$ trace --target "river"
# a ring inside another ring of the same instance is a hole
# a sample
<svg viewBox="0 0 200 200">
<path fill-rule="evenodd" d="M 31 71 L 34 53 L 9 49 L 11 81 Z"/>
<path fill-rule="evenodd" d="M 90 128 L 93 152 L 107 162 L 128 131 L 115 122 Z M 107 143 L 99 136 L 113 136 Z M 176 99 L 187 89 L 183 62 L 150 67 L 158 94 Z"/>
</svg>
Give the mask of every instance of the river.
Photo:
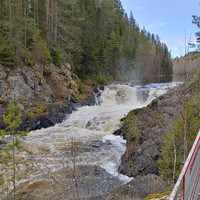
<svg viewBox="0 0 200 200">
<path fill-rule="evenodd" d="M 177 85 L 177 83 L 163 83 L 161 84 L 151 84 L 140 86 L 132 86 L 128 84 L 121 84 L 109 85 L 99 92 L 96 101 L 97 105 L 81 107 L 71 114 L 61 123 L 49 128 L 30 132 L 26 138 L 25 145 L 32 151 L 36 161 L 35 165 L 38 169 L 34 176 L 33 182 L 46 177 L 53 182 L 55 178 L 64 184 L 69 185 L 70 176 L 65 177 L 63 173 L 63 169 L 71 169 L 72 178 L 74 182 L 73 187 L 69 186 L 70 191 L 65 194 L 61 195 L 58 199 L 68 199 L 80 197 L 83 199 L 88 199 L 99 196 L 118 186 L 129 182 L 132 178 L 119 173 L 118 168 L 120 164 L 121 158 L 126 148 L 126 142 L 122 137 L 113 135 L 113 132 L 121 126 L 120 120 L 126 116 L 130 110 L 147 106 L 152 100 L 160 95 L 165 93 L 168 89 Z M 97 178 L 92 179 L 92 177 L 95 173 Z M 86 182 L 85 180 L 89 175 L 90 177 Z M 104 187 L 98 185 L 104 183 Z M 84 184 L 84 188 L 79 185 Z M 57 191 L 59 186 L 55 187 Z M 91 185 L 91 178 L 93 182 Z M 106 177 L 107 181 L 104 180 Z M 56 199 L 52 197 L 51 199 Z"/>
</svg>

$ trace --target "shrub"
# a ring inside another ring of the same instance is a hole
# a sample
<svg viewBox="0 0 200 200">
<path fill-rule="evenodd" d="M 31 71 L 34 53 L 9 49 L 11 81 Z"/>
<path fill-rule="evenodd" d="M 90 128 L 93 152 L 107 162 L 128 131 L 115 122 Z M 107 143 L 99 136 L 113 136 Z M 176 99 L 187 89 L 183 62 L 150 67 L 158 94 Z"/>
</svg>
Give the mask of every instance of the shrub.
<svg viewBox="0 0 200 200">
<path fill-rule="evenodd" d="M 46 66 L 43 68 L 43 72 L 44 76 L 50 76 L 52 73 L 52 71 L 50 67 Z"/>
<path fill-rule="evenodd" d="M 99 85 L 107 83 L 110 79 L 111 78 L 106 75 L 106 74 L 101 73 L 97 75 L 96 80 L 97 84 L 101 84 Z"/>
<path fill-rule="evenodd" d="M 62 59 L 61 52 L 58 50 L 54 48 L 52 49 L 51 50 L 51 54 L 52 60 L 55 65 L 60 68 L 62 67 Z"/>
<path fill-rule="evenodd" d="M 123 122 L 123 128 L 124 128 L 126 132 L 128 137 L 134 140 L 135 139 L 139 139 L 141 136 L 138 126 L 138 120 L 134 113 L 133 112 L 129 112 L 129 113 L 125 118 Z"/>
<path fill-rule="evenodd" d="M 4 65 L 5 66 L 11 66 L 15 65 L 15 61 L 14 57 L 12 53 L 12 49 L 11 44 L 5 39 L 7 38 L 0 37 L 0 64 Z"/>
<path fill-rule="evenodd" d="M 78 84 L 79 87 L 78 88 L 80 93 L 84 93 L 85 89 L 85 87 L 84 83 L 80 80 Z"/>
</svg>

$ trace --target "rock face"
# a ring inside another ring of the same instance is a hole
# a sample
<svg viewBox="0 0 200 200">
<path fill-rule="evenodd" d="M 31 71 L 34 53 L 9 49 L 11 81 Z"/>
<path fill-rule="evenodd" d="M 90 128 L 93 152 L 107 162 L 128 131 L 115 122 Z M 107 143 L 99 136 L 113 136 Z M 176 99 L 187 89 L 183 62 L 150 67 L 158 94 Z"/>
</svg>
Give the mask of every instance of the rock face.
<svg viewBox="0 0 200 200">
<path fill-rule="evenodd" d="M 70 72 L 70 66 L 68 63 L 60 69 L 53 64 L 49 66 L 47 74 L 47 69 L 40 65 L 36 64 L 33 66 L 25 66 L 21 67 L 11 68 L 0 65 L 0 129 L 4 129 L 5 127 L 2 116 L 4 111 L 7 106 L 7 101 L 11 99 L 16 101 L 19 106 L 20 106 L 22 118 L 21 130 L 25 130 L 27 128 L 34 130 L 42 128 L 46 128 L 60 122 L 69 114 L 80 106 L 85 104 L 90 105 L 95 104 L 95 99 L 92 92 L 90 92 L 91 87 L 87 89 L 86 95 L 80 98 L 80 94 L 78 90 L 78 77 Z"/>
<path fill-rule="evenodd" d="M 135 177 L 139 175 L 158 174 L 158 170 L 157 161 L 160 155 L 160 150 L 163 144 L 163 136 L 165 132 L 169 130 L 173 122 L 177 117 L 180 113 L 182 108 L 182 102 L 179 100 L 183 98 L 182 97 L 181 86 L 180 89 L 176 88 L 163 95 L 151 102 L 151 104 L 147 107 L 131 111 L 137 117 L 138 121 L 138 126 L 140 133 L 140 138 L 133 140 L 131 138 L 125 131 L 123 127 L 117 132 L 123 135 L 127 140 L 127 149 L 125 153 L 122 158 L 122 162 L 120 166 L 120 172 L 129 176 Z"/>
<path fill-rule="evenodd" d="M 49 74 L 45 73 L 46 68 L 40 65 L 36 64 L 33 66 L 27 66 L 12 68 L 5 67 L 0 64 L 0 97 L 6 99 L 26 99 L 35 98 L 40 99 L 48 102 L 52 96 L 57 98 L 61 97 L 62 98 L 66 95 L 74 95 L 78 92 L 78 87 L 76 83 L 78 78 L 70 72 L 69 67 L 65 66 L 61 69 L 60 69 L 53 65 L 53 64 L 49 66 L 48 71 L 49 69 Z"/>
<path fill-rule="evenodd" d="M 148 196 L 150 194 L 158 193 L 163 192 L 166 190 L 166 185 L 164 181 L 159 177 L 155 175 L 151 174 L 152 175 L 142 176 L 138 176 L 133 180 L 127 184 L 118 188 L 111 193 L 107 199 L 108 200 L 122 199 L 125 200 L 141 200 Z"/>
<path fill-rule="evenodd" d="M 75 109 L 76 111 L 76 104 L 68 103 L 61 105 L 54 103 L 52 103 L 47 106 L 47 114 L 36 117 L 29 120 L 27 120 L 25 116 L 23 117 L 22 118 L 23 124 L 22 122 L 21 129 L 23 130 L 27 128 L 28 128 L 31 130 L 35 130 L 52 126 L 63 121 L 63 119 L 67 116 L 65 115 L 72 113 Z"/>
<path fill-rule="evenodd" d="M 102 200 L 106 198 L 111 190 L 117 187 L 122 184 L 117 178 L 113 177 L 100 167 L 94 165 L 94 166 L 87 165 L 85 166 L 77 166 L 75 174 L 74 173 L 73 168 L 63 169 L 59 169 L 55 174 L 51 172 L 38 179 L 34 182 L 28 182 L 22 183 L 22 189 L 21 193 L 24 200 L 35 199 L 49 200 L 50 199 L 70 199 L 93 200 Z"/>
</svg>

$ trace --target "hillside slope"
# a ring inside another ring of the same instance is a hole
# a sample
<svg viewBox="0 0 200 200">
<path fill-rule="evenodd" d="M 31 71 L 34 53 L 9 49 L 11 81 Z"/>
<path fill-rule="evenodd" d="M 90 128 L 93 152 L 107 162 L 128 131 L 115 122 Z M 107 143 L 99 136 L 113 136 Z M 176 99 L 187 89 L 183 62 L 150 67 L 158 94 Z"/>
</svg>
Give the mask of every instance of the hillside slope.
<svg viewBox="0 0 200 200">
<path fill-rule="evenodd" d="M 120 199 L 143 199 L 148 195 L 152 193 L 160 193 L 168 190 L 168 188 L 163 181 L 163 177 L 166 181 L 166 173 L 164 176 L 160 176 L 162 172 L 162 166 L 158 166 L 158 160 L 162 158 L 163 147 L 165 147 L 167 141 L 165 136 L 172 131 L 178 131 L 176 125 L 178 121 L 181 126 L 181 134 L 184 130 L 182 124 L 184 124 L 184 120 L 183 116 L 186 110 L 186 122 L 188 143 L 188 147 L 191 147 L 191 139 L 195 137 L 200 127 L 199 125 L 200 121 L 200 104 L 199 100 L 200 94 L 200 72 L 199 72 L 191 78 L 188 82 L 169 91 L 165 94 L 154 100 L 152 102 L 149 106 L 139 109 L 131 111 L 123 121 L 123 125 L 121 129 L 115 132 L 115 134 L 119 134 L 126 138 L 127 142 L 127 148 L 125 153 L 122 158 L 122 162 L 120 166 L 120 171 L 126 175 L 136 177 L 131 182 L 113 192 L 111 200 L 113 196 L 120 197 Z M 176 151 L 183 152 L 183 146 L 178 144 L 179 142 L 183 144 L 183 135 L 179 135 L 175 141 L 180 149 Z M 168 183 L 173 183 L 172 175 L 173 171 L 173 167 L 167 166 L 168 179 Z M 181 164 L 177 162 L 177 176 L 180 171 L 183 161 L 182 159 Z M 191 104 L 192 101 L 194 107 L 189 107 L 189 112 L 187 106 Z M 168 152 L 169 157 L 172 152 Z M 166 162 L 170 163 L 171 161 L 169 160 Z M 126 125 L 128 121 L 129 126 Z M 172 166 L 173 166 L 173 159 L 172 161 Z"/>
</svg>

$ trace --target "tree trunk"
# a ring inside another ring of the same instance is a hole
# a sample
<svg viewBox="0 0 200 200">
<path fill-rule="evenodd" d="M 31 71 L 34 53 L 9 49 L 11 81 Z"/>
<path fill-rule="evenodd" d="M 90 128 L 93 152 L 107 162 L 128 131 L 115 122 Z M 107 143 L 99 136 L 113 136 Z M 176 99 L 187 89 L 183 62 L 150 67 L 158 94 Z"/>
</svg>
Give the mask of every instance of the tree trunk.
<svg viewBox="0 0 200 200">
<path fill-rule="evenodd" d="M 26 29 L 27 22 L 26 24 L 27 17 L 26 8 L 26 4 L 23 9 L 24 9 L 24 46 L 26 49 L 27 45 L 27 27 Z"/>
<path fill-rule="evenodd" d="M 12 183 L 13 181 L 13 200 L 16 200 L 16 176 L 15 178 L 16 174 L 16 168 L 15 163 L 16 165 L 15 156 L 15 135 L 13 131 L 12 136 L 12 146 L 13 144 L 12 149 L 12 158 L 13 172 Z"/>
<path fill-rule="evenodd" d="M 173 134 L 173 139 L 174 153 L 174 159 L 173 172 L 173 183 L 177 182 L 176 181 L 176 170 L 177 156 L 177 150 L 175 140 L 175 138 Z"/>
<path fill-rule="evenodd" d="M 50 28 L 49 30 L 50 24 L 50 0 L 45 0 L 45 23 L 46 37 L 46 42 L 49 47 L 50 35 Z"/>
<path fill-rule="evenodd" d="M 58 10 L 57 12 L 58 6 L 57 1 L 55 1 L 55 4 L 54 7 L 55 5 L 54 12 L 55 10 L 54 14 L 55 12 L 54 17 L 54 39 L 55 43 L 57 43 L 57 39 L 58 29 Z"/>
</svg>

